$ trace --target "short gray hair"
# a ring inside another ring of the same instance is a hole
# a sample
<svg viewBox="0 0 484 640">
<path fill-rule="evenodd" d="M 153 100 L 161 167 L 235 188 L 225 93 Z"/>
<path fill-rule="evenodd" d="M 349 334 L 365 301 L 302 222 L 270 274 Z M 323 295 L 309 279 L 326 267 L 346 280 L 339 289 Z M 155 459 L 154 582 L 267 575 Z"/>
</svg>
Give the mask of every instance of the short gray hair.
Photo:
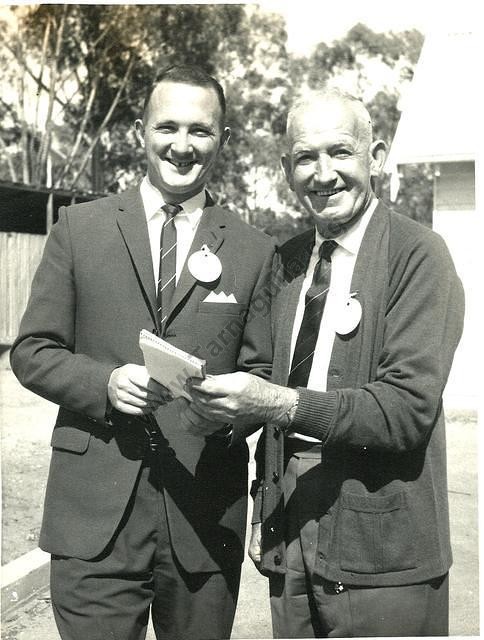
<svg viewBox="0 0 484 640">
<path fill-rule="evenodd" d="M 351 94 L 334 87 L 325 87 L 320 89 L 311 91 L 297 99 L 290 108 L 288 114 L 286 128 L 287 137 L 291 139 L 291 131 L 296 114 L 299 110 L 309 107 L 318 101 L 323 102 L 340 102 L 350 104 L 362 127 L 362 130 L 369 143 L 372 141 L 373 133 L 371 116 L 362 101 Z"/>
</svg>

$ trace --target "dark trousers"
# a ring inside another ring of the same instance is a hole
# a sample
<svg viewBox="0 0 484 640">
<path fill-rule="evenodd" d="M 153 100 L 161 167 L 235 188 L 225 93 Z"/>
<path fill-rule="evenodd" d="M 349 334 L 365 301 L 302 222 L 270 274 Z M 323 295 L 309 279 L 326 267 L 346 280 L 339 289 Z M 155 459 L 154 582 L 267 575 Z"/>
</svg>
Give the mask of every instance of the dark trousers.
<svg viewBox="0 0 484 640">
<path fill-rule="evenodd" d="M 320 508 L 318 501 L 321 491 L 315 471 L 321 460 L 320 446 L 302 445 L 302 450 L 293 454 L 288 460 L 284 478 L 285 503 L 290 506 L 286 514 L 287 573 L 283 575 L 272 575 L 270 579 L 270 598 L 274 638 L 379 637 L 404 636 L 448 636 L 448 574 L 425 583 L 391 587 L 368 588 L 331 582 L 313 573 L 318 536 Z"/>
<path fill-rule="evenodd" d="M 52 557 L 51 568 L 51 596 L 56 623 L 62 640 L 141 640 L 145 638 L 150 611 L 157 640 L 220 640 L 229 638 L 234 618 L 240 577 L 240 565 L 222 573 L 189 574 L 183 569 L 171 549 L 164 502 L 156 465 L 142 467 L 135 489 L 120 527 L 107 549 L 97 558 L 87 561 L 72 558 Z"/>
</svg>

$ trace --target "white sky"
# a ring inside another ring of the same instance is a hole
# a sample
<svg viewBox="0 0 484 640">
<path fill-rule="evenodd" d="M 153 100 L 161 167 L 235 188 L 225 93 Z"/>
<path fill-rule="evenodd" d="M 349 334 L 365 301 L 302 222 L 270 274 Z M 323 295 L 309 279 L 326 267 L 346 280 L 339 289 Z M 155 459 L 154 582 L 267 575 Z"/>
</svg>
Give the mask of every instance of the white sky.
<svg viewBox="0 0 484 640">
<path fill-rule="evenodd" d="M 362 22 L 376 32 L 392 30 L 397 31 L 414 28 L 419 29 L 423 34 L 436 30 L 472 30 L 483 21 L 478 16 L 478 0 L 456 0 L 446 3 L 441 0 L 398 0 L 393 2 L 389 0 L 342 0 L 330 3 L 323 0 L 259 0 L 259 5 L 268 10 L 281 13 L 286 19 L 288 34 L 288 47 L 295 52 L 302 54 L 309 53 L 312 47 L 320 41 L 329 42 L 334 39 L 342 37 L 355 23 Z"/>
</svg>

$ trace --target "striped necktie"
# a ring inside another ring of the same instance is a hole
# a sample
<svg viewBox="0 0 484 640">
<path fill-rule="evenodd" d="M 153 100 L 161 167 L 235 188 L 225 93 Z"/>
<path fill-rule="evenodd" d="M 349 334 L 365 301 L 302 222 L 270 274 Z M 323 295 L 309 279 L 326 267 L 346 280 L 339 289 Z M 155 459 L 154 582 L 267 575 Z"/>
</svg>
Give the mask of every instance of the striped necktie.
<svg viewBox="0 0 484 640">
<path fill-rule="evenodd" d="M 175 222 L 175 217 L 182 209 L 181 205 L 171 204 L 165 204 L 160 208 L 166 213 L 166 218 L 161 230 L 160 243 L 160 253 L 159 274 L 157 292 L 157 304 L 161 327 L 161 335 L 163 335 L 171 301 L 175 289 L 176 281 L 176 248 L 177 240 Z"/>
<path fill-rule="evenodd" d="M 305 310 L 296 342 L 287 386 L 294 388 L 298 386 L 305 387 L 307 386 L 322 317 L 330 283 L 331 271 L 331 256 L 334 250 L 339 245 L 333 240 L 327 240 L 322 243 L 319 250 L 319 259 L 314 270 L 312 282 L 305 296 Z"/>
</svg>

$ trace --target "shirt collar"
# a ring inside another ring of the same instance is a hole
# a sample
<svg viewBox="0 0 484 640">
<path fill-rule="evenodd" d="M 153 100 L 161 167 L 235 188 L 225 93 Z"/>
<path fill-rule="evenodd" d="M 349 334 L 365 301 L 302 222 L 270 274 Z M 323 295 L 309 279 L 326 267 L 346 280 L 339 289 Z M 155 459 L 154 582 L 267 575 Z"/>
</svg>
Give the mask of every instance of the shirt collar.
<svg viewBox="0 0 484 640">
<path fill-rule="evenodd" d="M 141 182 L 140 187 L 140 191 L 145 211 L 146 218 L 148 222 L 158 213 L 160 208 L 165 202 L 161 193 L 151 182 L 146 175 Z M 205 189 L 188 199 L 180 203 L 184 210 L 177 215 L 186 217 L 193 227 L 197 224 L 203 212 L 206 200 Z"/>
<path fill-rule="evenodd" d="M 378 202 L 377 198 L 373 198 L 363 215 L 357 220 L 357 222 L 346 231 L 334 239 L 339 245 L 349 253 L 356 255 L 358 252 L 365 232 L 371 218 L 377 206 Z M 319 247 L 324 240 L 323 236 L 318 231 L 316 227 L 315 236 L 315 246 L 319 251 Z"/>
</svg>

